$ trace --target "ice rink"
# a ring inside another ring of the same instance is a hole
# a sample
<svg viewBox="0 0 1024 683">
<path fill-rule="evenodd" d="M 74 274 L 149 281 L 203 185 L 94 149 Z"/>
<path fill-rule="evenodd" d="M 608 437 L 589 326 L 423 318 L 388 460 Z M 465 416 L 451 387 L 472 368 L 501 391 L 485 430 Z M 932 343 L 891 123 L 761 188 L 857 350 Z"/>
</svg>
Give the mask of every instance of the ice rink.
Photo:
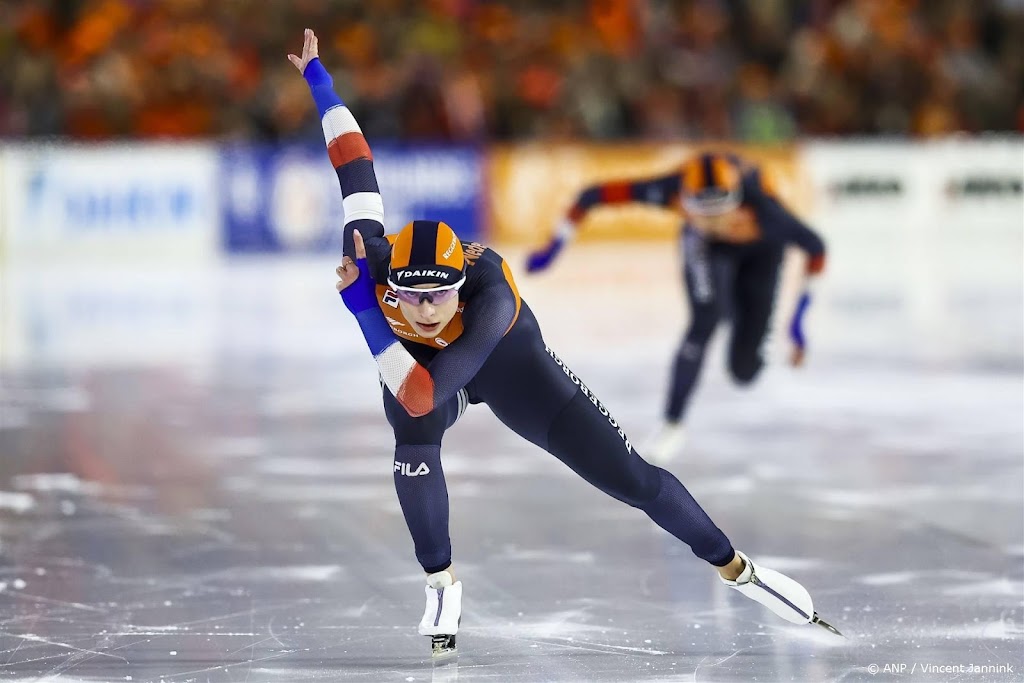
<svg viewBox="0 0 1024 683">
<path fill-rule="evenodd" d="M 847 636 L 839 639 L 814 626 L 794 627 L 720 585 L 712 571 L 642 514 L 600 494 L 551 457 L 504 429 L 483 406 L 474 406 L 451 432 L 443 451 L 452 509 L 452 541 L 465 595 L 458 661 L 432 666 L 428 639 L 416 634 L 424 585 L 392 486 L 392 436 L 382 412 L 375 368 L 353 322 L 333 291 L 333 259 L 253 258 L 180 270 L 66 263 L 4 271 L 0 292 L 0 619 L 0 679 L 32 681 L 581 681 L 1024 681 L 1024 284 L 1019 224 L 1000 240 L 967 255 L 952 241 L 932 255 L 911 248 L 845 257 L 837 249 L 809 324 L 810 360 L 800 371 L 784 366 L 785 344 L 770 349 L 773 363 L 750 390 L 733 387 L 723 369 L 720 332 L 690 415 L 688 448 L 669 468 L 686 484 L 739 549 L 806 584 L 820 613 Z M 587 382 L 640 447 L 658 422 L 671 355 L 685 319 L 674 250 L 670 245 L 579 245 L 551 273 L 537 279 L 522 275 L 522 250 L 504 249 L 553 349 Z M 793 301 L 787 285 L 775 321 L 783 326 Z"/>
</svg>

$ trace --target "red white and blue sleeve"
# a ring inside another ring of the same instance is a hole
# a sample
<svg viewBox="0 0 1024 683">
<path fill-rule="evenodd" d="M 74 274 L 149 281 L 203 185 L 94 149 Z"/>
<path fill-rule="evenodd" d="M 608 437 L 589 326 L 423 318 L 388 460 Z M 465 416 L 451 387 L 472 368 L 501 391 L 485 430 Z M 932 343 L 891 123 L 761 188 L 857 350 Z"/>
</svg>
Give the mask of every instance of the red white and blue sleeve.
<svg viewBox="0 0 1024 683">
<path fill-rule="evenodd" d="M 312 59 L 303 72 L 319 112 L 329 157 L 337 173 L 342 193 L 345 218 L 344 254 L 355 260 L 360 273 L 357 280 L 341 292 L 341 298 L 355 317 L 386 384 L 397 397 L 403 395 L 403 384 L 420 385 L 424 383 L 422 376 L 426 372 L 398 342 L 377 303 L 375 281 L 371 274 L 369 260 L 373 260 L 375 267 L 388 257 L 390 246 L 384 236 L 384 209 L 373 166 L 372 153 L 353 115 L 333 89 L 333 81 L 319 59 Z M 367 258 L 356 259 L 352 234 L 358 228 L 367 248 Z"/>
<path fill-rule="evenodd" d="M 544 247 L 530 254 L 527 260 L 527 271 L 534 272 L 544 270 L 552 263 L 568 242 L 575 238 L 579 224 L 590 210 L 595 206 L 636 202 L 668 207 L 678 203 L 681 181 L 679 172 L 668 175 L 640 181 L 612 181 L 588 187 L 578 194 L 574 203 L 565 217 L 559 223 L 554 233 Z"/>
<path fill-rule="evenodd" d="M 465 333 L 433 359 L 429 369 L 419 364 L 397 339 L 377 302 L 376 285 L 371 269 L 387 268 L 391 246 L 384 237 L 383 204 L 373 168 L 371 151 L 354 117 L 333 89 L 333 81 L 318 59 L 313 59 L 303 72 L 319 111 L 329 156 L 339 178 L 345 215 L 345 236 L 344 253 L 354 259 L 360 272 L 359 278 L 340 293 L 344 303 L 355 316 L 385 384 L 409 414 L 415 417 L 425 415 L 455 395 L 481 366 L 514 319 L 515 307 L 511 294 L 494 290 L 474 297 L 473 305 L 467 305 L 464 317 Z M 359 230 L 366 246 L 367 258 L 357 259 L 352 238 L 354 229 Z M 493 324 L 483 324 L 480 317 Z"/>
<path fill-rule="evenodd" d="M 590 209 L 598 205 L 606 205 L 636 202 L 666 207 L 677 205 L 681 187 L 681 176 L 678 172 L 667 175 L 638 181 L 617 181 L 607 182 L 589 187 L 579 194 L 569 213 L 569 219 L 574 222 L 581 220 Z"/>
<path fill-rule="evenodd" d="M 343 253 L 355 260 L 352 232 L 358 229 L 364 240 L 371 261 L 387 258 L 390 252 L 390 246 L 384 236 L 384 208 L 373 166 L 373 156 L 368 144 L 352 113 L 333 89 L 333 80 L 317 57 L 306 66 L 303 73 L 318 109 L 329 158 L 336 171 L 342 192 L 345 219 Z"/>
</svg>

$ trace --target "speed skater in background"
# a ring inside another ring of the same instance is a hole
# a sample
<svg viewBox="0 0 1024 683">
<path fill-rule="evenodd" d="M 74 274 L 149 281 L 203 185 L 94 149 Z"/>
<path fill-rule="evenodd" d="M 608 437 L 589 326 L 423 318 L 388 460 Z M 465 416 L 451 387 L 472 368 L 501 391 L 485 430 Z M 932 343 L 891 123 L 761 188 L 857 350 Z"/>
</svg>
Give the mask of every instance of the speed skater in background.
<svg viewBox="0 0 1024 683">
<path fill-rule="evenodd" d="M 531 273 L 547 268 L 576 233 L 579 222 L 595 206 L 636 202 L 652 204 L 684 213 L 681 243 L 686 294 L 690 310 L 689 323 L 674 358 L 663 425 L 648 447 L 654 462 L 668 462 L 684 444 L 683 418 L 700 373 L 706 349 L 720 321 L 731 319 L 732 332 L 728 352 L 728 369 L 735 382 L 745 386 L 755 380 L 763 365 L 762 349 L 769 329 L 785 247 L 794 244 L 807 254 L 803 288 L 788 329 L 793 346 L 791 364 L 802 365 L 807 346 L 802 323 L 811 301 L 812 283 L 825 266 L 825 247 L 821 238 L 778 201 L 771 176 L 763 169 L 735 155 L 705 152 L 687 161 L 682 168 L 664 176 L 644 180 L 605 182 L 582 191 L 546 246 L 530 254 L 526 267 Z"/>
<path fill-rule="evenodd" d="M 374 171 L 372 153 L 353 116 L 334 91 L 332 80 L 318 58 L 317 37 L 307 28 L 302 56 L 287 56 L 306 79 L 320 115 L 329 157 L 339 178 L 345 214 L 343 260 L 337 271 L 340 296 L 356 319 L 379 370 L 384 410 L 395 436 L 394 484 L 417 558 L 426 574 L 426 606 L 417 630 L 432 639 L 433 656 L 452 655 L 461 619 L 462 586 L 452 561 L 447 490 L 440 456 L 442 437 L 470 404 L 486 403 L 498 419 L 522 437 L 557 457 L 585 480 L 615 498 L 637 508 L 716 568 L 723 582 L 793 623 L 818 623 L 834 631 L 817 617 L 809 593 L 796 581 L 754 562 L 738 551 L 674 475 L 643 460 L 616 421 L 588 387 L 546 346 L 533 313 L 519 294 L 507 263 L 494 251 L 476 242 L 462 242 L 445 222 L 414 220 L 395 235 L 385 235 L 383 203 Z"/>
</svg>

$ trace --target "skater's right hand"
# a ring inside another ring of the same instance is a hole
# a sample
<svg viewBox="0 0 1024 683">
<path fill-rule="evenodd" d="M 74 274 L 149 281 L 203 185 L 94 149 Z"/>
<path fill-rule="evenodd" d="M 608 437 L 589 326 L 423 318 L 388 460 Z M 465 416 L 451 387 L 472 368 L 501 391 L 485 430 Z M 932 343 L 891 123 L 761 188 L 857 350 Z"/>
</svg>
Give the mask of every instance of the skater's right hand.
<svg viewBox="0 0 1024 683">
<path fill-rule="evenodd" d="M 307 28 L 304 32 L 304 43 L 301 57 L 291 54 L 287 55 L 289 61 L 299 69 L 300 74 L 304 74 L 307 65 L 314 59 L 318 58 L 318 40 L 313 31 Z"/>
<path fill-rule="evenodd" d="M 559 237 L 555 236 L 545 247 L 534 251 L 528 255 L 526 267 L 528 272 L 533 273 L 545 270 L 554 260 L 564 245 L 564 241 Z"/>
<path fill-rule="evenodd" d="M 811 298 L 809 291 L 804 291 L 801 296 L 792 317 L 789 327 L 789 336 L 793 345 L 790 357 L 790 364 L 794 367 L 800 367 L 803 363 L 805 359 L 806 349 L 806 339 L 803 329 L 803 318 L 810 304 Z"/>
<path fill-rule="evenodd" d="M 559 222 L 553 235 L 548 243 L 542 248 L 531 252 L 528 256 L 526 267 L 528 272 L 532 273 L 542 271 L 549 267 L 567 243 L 574 237 L 577 227 L 572 219 L 565 217 Z"/>
<path fill-rule="evenodd" d="M 376 294 L 375 283 L 369 271 L 366 255 L 365 245 L 359 231 L 354 229 L 353 235 L 356 257 L 354 261 L 348 256 L 344 257 L 342 263 L 335 271 L 340 280 L 336 283 L 336 288 L 349 310 L 354 314 L 376 307 Z"/>
</svg>

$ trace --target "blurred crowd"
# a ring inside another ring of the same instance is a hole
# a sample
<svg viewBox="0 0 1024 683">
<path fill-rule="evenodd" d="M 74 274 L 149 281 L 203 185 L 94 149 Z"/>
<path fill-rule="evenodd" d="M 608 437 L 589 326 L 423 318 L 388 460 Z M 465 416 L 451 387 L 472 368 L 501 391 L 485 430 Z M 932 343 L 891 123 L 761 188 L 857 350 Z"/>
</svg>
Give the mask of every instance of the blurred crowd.
<svg viewBox="0 0 1024 683">
<path fill-rule="evenodd" d="M 371 139 L 478 141 L 536 139 L 736 139 L 759 144 L 783 141 L 802 135 L 936 136 L 959 131 L 1024 131 L 1024 0 L 3 0 L 0 13 L 0 137 L 59 136 L 77 139 L 145 138 L 296 139 L 318 134 L 318 123 L 306 86 L 284 55 L 301 52 L 303 27 L 317 30 L 323 62 L 334 75 L 337 87 Z"/>
</svg>

